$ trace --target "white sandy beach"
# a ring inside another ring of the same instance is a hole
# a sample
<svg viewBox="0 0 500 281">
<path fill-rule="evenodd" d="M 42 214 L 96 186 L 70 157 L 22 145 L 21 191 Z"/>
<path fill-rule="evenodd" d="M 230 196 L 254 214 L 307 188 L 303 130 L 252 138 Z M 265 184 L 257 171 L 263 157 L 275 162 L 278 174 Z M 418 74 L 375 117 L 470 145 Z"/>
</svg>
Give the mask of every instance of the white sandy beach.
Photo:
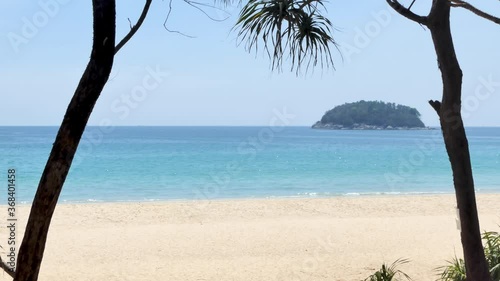
<svg viewBox="0 0 500 281">
<path fill-rule="evenodd" d="M 62 204 L 57 207 L 51 228 L 39 280 L 161 280 L 198 281 L 337 280 L 360 280 L 365 278 L 384 262 L 391 262 L 399 258 L 407 258 L 412 261 L 401 268 L 416 280 L 436 280 L 435 268 L 445 264 L 445 260 L 461 254 L 460 238 L 457 228 L 454 195 L 431 196 L 345 197 L 322 199 L 270 199 L 187 202 Z M 482 230 L 499 230 L 500 218 L 500 194 L 482 194 L 477 196 Z M 19 222 L 25 225 L 29 207 L 25 205 L 18 210 Z M 7 242 L 7 228 L 1 228 L 0 235 L 1 246 Z M 11 280 L 4 272 L 0 280 Z M 18 232 L 18 242 L 22 240 L 21 228 Z"/>
</svg>

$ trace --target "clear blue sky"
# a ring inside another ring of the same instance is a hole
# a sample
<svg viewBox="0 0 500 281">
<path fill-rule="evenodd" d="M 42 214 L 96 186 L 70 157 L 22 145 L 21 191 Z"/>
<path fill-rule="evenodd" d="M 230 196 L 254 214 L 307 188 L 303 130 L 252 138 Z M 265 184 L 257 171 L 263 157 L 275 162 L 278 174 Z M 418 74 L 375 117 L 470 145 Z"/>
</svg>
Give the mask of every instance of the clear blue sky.
<svg viewBox="0 0 500 281">
<path fill-rule="evenodd" d="M 332 1 L 327 4 L 328 16 L 338 30 L 333 34 L 343 50 L 344 61 L 336 54 L 336 70 L 313 73 L 298 77 L 293 73 L 274 73 L 270 71 L 268 58 L 261 54 L 249 54 L 241 47 L 236 46 L 236 34 L 230 31 L 238 15 L 239 7 L 226 8 L 231 15 L 225 22 L 215 22 L 179 0 L 174 0 L 172 13 L 168 27 L 197 37 L 193 39 L 167 32 L 162 26 L 168 12 L 168 1 L 155 0 L 144 24 L 137 34 L 117 55 L 111 78 L 95 108 L 89 124 L 96 125 L 106 119 L 114 125 L 268 125 L 276 109 L 295 115 L 289 125 L 310 125 L 319 119 L 325 111 L 337 105 L 362 99 L 390 101 L 416 107 L 427 125 L 437 125 L 439 120 L 426 101 L 441 98 L 441 81 L 429 32 L 418 25 L 392 13 L 384 0 Z M 63 0 L 19 1 L 8 0 L 0 2 L 0 84 L 2 96 L 0 107 L 0 125 L 59 125 L 90 54 L 92 31 L 91 1 Z M 469 126 L 500 126 L 500 51 L 500 27 L 463 10 L 453 9 L 452 24 L 457 52 L 464 74 L 464 99 L 469 102 L 465 111 L 465 124 Z M 117 1 L 117 38 L 121 38 L 129 29 L 128 17 L 135 23 L 144 1 Z M 500 11 L 498 1 L 488 0 L 471 2 L 488 11 Z M 431 0 L 421 0 L 416 4 L 415 10 L 426 14 Z M 150 72 L 156 69 L 164 73 L 155 80 L 149 80 Z M 207 10 L 210 16 L 223 19 L 224 13 Z M 493 85 L 484 87 L 481 79 L 494 81 Z M 52 3 L 49 10 L 43 8 L 40 3 Z M 386 16 L 382 20 L 373 15 L 382 13 Z M 36 30 L 30 29 L 26 22 L 33 24 Z M 133 92 L 136 96 L 127 102 Z M 143 94 L 145 78 L 147 88 Z"/>
</svg>

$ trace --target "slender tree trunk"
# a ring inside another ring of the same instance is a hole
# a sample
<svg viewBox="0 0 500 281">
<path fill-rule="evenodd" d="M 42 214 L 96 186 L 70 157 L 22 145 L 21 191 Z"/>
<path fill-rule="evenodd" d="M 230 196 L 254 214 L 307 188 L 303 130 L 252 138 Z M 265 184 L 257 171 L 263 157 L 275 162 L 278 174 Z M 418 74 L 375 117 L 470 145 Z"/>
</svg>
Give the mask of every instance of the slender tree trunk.
<svg viewBox="0 0 500 281">
<path fill-rule="evenodd" d="M 93 27 L 94 33 L 92 53 L 89 62 L 66 112 L 41 178 L 32 206 L 25 233 L 19 252 L 16 271 L 14 281 L 34 281 L 38 279 L 39 271 L 44 252 L 50 222 L 66 177 L 90 115 L 96 102 L 108 79 L 112 68 L 115 50 L 115 0 L 93 0 Z"/>
<path fill-rule="evenodd" d="M 455 52 L 450 27 L 450 8 L 448 0 L 434 0 L 432 9 L 429 18 L 428 26 L 431 32 L 442 76 L 443 86 L 443 95 L 441 104 L 434 102 L 434 107 L 439 114 L 442 131 L 446 148 L 452 168 L 457 204 L 459 211 L 461 230 L 461 237 L 468 281 L 487 281 L 491 280 L 481 240 L 481 236 L 476 203 L 471 163 L 468 144 L 461 114 L 461 103 L 462 73 Z"/>
</svg>

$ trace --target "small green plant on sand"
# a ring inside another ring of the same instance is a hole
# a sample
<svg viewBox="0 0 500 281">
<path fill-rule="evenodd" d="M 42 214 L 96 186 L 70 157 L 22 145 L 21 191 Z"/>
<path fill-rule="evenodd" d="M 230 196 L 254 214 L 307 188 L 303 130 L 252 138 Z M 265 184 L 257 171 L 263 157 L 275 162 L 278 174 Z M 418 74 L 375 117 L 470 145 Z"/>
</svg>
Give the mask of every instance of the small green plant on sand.
<svg viewBox="0 0 500 281">
<path fill-rule="evenodd" d="M 483 235 L 483 239 L 485 242 L 485 254 L 489 267 L 491 276 L 493 281 L 500 281 L 500 232 L 485 232 Z"/>
<path fill-rule="evenodd" d="M 448 265 L 437 268 L 438 271 L 442 271 L 438 280 L 447 281 L 466 281 L 465 264 L 463 259 L 455 257 L 450 261 L 448 261 Z"/>
<path fill-rule="evenodd" d="M 390 265 L 384 264 L 383 264 L 381 268 L 377 271 L 364 280 L 365 281 L 399 281 L 404 279 L 405 280 L 412 280 L 407 274 L 398 269 L 397 268 L 401 265 L 409 262 L 409 260 L 405 259 L 399 259 Z"/>
<path fill-rule="evenodd" d="M 500 281 L 500 233 L 496 232 L 485 232 L 482 237 L 484 244 L 484 248 L 486 260 L 487 260 L 491 276 L 493 281 Z M 437 280 L 444 281 L 465 281 L 466 277 L 465 264 L 463 259 L 455 257 L 452 261 L 448 261 L 448 265 L 437 268 L 438 271 L 442 273 L 439 274 L 440 278 Z"/>
</svg>

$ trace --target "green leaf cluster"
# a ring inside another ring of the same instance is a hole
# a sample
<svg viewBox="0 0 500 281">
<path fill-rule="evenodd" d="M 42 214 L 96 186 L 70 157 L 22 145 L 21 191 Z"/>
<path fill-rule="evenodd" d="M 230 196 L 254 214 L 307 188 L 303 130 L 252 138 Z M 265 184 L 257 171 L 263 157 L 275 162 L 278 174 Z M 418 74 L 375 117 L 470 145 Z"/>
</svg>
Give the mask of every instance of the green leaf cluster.
<svg viewBox="0 0 500 281">
<path fill-rule="evenodd" d="M 500 234 L 497 232 L 485 232 L 482 237 L 484 244 L 484 248 L 486 260 L 487 260 L 492 280 L 495 281 L 500 281 Z M 455 257 L 455 258 L 448 262 L 448 265 L 441 267 L 437 268 L 438 271 L 441 271 L 439 280 L 444 281 L 466 281 L 466 274 L 465 263 L 463 259 Z"/>
<path fill-rule="evenodd" d="M 256 50 L 262 47 L 272 61 L 271 68 L 281 70 L 284 59 L 291 59 L 291 68 L 298 72 L 303 64 L 307 69 L 318 65 L 327 68 L 333 65 L 333 61 L 330 46 L 337 46 L 332 36 L 333 27 L 329 19 L 322 15 L 326 11 L 323 1 L 319 0 L 250 0 L 243 8 L 235 27 L 241 29 L 238 33 L 238 43 L 244 43 L 247 51 Z"/>
<path fill-rule="evenodd" d="M 351 103 L 346 103 L 330 110 L 325 113 L 320 122 L 321 124 L 340 125 L 347 127 L 351 127 L 356 124 L 362 124 L 383 127 L 391 126 L 396 127 L 421 128 L 425 127 L 424 123 L 420 120 L 420 114 L 417 109 L 403 105 L 392 103 L 387 103 L 380 101 L 362 101 Z"/>
<path fill-rule="evenodd" d="M 408 280 L 412 280 L 407 274 L 397 268 L 401 265 L 409 262 L 409 260 L 405 259 L 399 259 L 390 265 L 384 264 L 383 264 L 381 268 L 377 271 L 365 279 L 364 281 L 391 281 Z"/>
</svg>

